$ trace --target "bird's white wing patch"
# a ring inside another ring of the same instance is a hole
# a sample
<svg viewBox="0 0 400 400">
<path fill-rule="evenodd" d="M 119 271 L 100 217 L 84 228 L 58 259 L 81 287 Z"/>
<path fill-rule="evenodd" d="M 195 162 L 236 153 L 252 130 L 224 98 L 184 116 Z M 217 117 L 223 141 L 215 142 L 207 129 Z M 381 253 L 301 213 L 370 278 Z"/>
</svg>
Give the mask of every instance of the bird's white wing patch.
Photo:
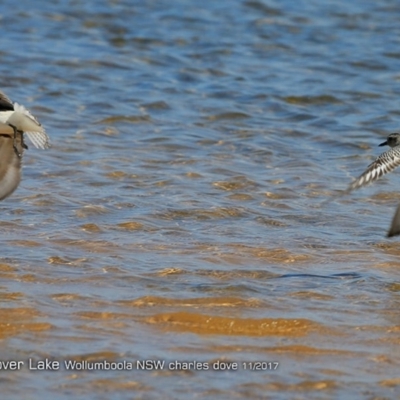
<svg viewBox="0 0 400 400">
<path fill-rule="evenodd" d="M 29 110 L 27 110 L 24 106 L 19 104 L 20 103 L 14 103 L 14 111 L 19 112 L 25 115 L 32 120 L 39 126 L 41 126 L 41 125 L 37 119 L 31 114 Z"/>
</svg>

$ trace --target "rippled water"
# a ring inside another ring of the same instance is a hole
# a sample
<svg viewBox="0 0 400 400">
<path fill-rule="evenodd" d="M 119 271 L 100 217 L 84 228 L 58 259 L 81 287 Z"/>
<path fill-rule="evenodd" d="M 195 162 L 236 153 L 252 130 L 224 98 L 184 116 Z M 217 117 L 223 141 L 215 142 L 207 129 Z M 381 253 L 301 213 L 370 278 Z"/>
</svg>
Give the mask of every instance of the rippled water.
<svg viewBox="0 0 400 400">
<path fill-rule="evenodd" d="M 399 4 L 395 0 L 306 2 L 255 0 L 223 2 L 153 1 L 61 1 L 39 4 L 5 1 L 0 6 L 3 34 L 0 43 L 0 86 L 12 99 L 26 105 L 46 127 L 54 145 L 48 152 L 32 148 L 25 153 L 24 178 L 17 192 L 1 204 L 2 256 L 0 262 L 1 292 L 0 367 L 5 370 L 7 361 L 22 361 L 21 369 L 1 371 L 2 391 L 7 398 L 169 399 L 260 398 L 268 399 L 397 398 L 400 392 L 399 359 L 400 250 L 397 239 L 384 238 L 399 198 L 395 173 L 367 188 L 321 207 L 322 202 L 348 185 L 382 151 L 377 146 L 388 133 L 398 130 L 400 82 Z M 63 363 L 77 361 L 82 369 L 68 370 Z M 107 370 L 89 370 L 96 361 Z M 156 360 L 166 363 L 154 370 Z"/>
</svg>

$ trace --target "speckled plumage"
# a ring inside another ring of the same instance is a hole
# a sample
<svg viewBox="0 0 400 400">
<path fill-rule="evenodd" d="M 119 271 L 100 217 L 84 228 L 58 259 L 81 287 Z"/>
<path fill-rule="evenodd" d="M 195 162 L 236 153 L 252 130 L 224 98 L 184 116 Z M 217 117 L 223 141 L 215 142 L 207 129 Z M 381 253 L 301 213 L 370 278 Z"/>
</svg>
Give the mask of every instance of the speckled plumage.
<svg viewBox="0 0 400 400">
<path fill-rule="evenodd" d="M 373 182 L 385 174 L 392 171 L 400 165 L 400 133 L 391 133 L 385 142 L 380 144 L 380 146 L 389 145 L 391 149 L 383 153 L 372 163 L 368 167 L 364 173 L 351 184 L 345 192 L 345 193 L 349 193 L 354 190 L 360 188 L 369 184 Z"/>
</svg>

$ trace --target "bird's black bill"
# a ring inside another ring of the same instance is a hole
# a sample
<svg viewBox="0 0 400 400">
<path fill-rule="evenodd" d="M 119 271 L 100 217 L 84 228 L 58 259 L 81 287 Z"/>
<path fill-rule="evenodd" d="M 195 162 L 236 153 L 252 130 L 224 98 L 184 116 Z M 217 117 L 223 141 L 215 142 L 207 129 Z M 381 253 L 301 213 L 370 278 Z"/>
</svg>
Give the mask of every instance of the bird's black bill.
<svg viewBox="0 0 400 400">
<path fill-rule="evenodd" d="M 379 146 L 383 146 L 388 145 L 388 141 L 386 141 L 380 144 L 379 145 Z"/>
</svg>

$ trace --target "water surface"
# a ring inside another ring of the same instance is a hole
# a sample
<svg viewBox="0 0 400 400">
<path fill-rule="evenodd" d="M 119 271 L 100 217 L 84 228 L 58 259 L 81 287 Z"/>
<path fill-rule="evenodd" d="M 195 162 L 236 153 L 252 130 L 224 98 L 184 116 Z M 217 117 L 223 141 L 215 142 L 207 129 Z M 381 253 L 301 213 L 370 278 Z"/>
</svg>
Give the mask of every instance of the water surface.
<svg viewBox="0 0 400 400">
<path fill-rule="evenodd" d="M 376 146 L 399 127 L 399 4 L 392 0 L 378 2 L 346 1 L 307 2 L 241 1 L 222 2 L 152 1 L 59 1 L 49 4 L 3 1 L 0 11 L 3 33 L 0 45 L 0 86 L 12 99 L 26 105 L 46 127 L 53 143 L 50 151 L 28 150 L 24 157 L 24 178 L 16 194 L 2 202 L 1 307 L 1 361 L 24 361 L 21 369 L 2 371 L 2 391 L 7 398 L 167 399 L 262 398 L 268 399 L 395 398 L 399 396 L 400 267 L 398 239 L 384 238 L 399 198 L 396 172 L 371 186 L 321 207 L 322 201 L 344 189 L 383 150 Z M 91 371 L 90 365 L 97 362 L 123 369 Z M 81 370 L 66 369 L 64 362 L 81 362 Z M 61 363 L 59 369 L 53 372 L 44 361 Z M 166 364 L 155 370 L 157 360 Z"/>
</svg>

